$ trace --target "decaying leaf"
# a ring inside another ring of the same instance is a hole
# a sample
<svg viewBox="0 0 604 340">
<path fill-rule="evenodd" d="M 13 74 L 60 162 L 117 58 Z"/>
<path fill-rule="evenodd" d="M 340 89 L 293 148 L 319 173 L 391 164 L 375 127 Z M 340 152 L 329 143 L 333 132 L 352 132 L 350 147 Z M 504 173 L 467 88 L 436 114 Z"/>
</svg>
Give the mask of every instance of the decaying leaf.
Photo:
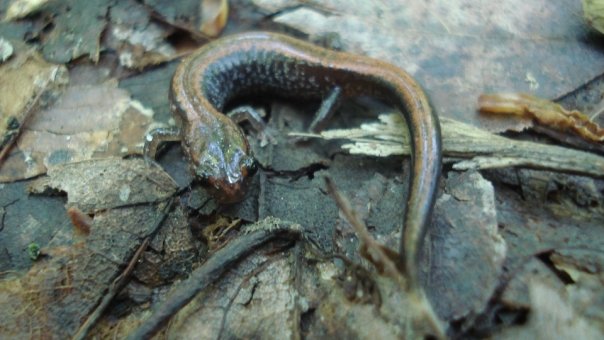
<svg viewBox="0 0 604 340">
<path fill-rule="evenodd" d="M 375 283 L 378 289 L 386 289 L 398 286 L 401 292 L 400 297 L 395 298 L 391 295 L 384 301 L 380 298 L 380 307 L 387 311 L 384 315 L 396 315 L 395 319 L 400 323 L 401 327 L 393 327 L 394 334 L 399 333 L 397 337 L 410 338 L 415 338 L 427 336 L 444 337 L 444 330 L 442 322 L 434 311 L 432 305 L 427 298 L 419 282 L 410 281 L 413 277 L 402 274 L 397 266 L 398 254 L 377 242 L 369 232 L 366 225 L 360 218 L 352 207 L 348 198 L 337 189 L 334 182 L 330 178 L 326 178 L 326 182 L 330 196 L 334 199 L 344 219 L 351 225 L 360 241 L 361 246 L 359 250 L 363 257 L 369 261 L 372 265 L 371 271 L 375 271 L 385 279 L 389 279 L 391 281 L 382 286 L 377 282 L 383 281 L 376 278 Z M 407 301 L 408 308 L 403 311 L 391 304 L 399 298 Z M 386 318 L 386 322 L 391 321 Z"/>
<path fill-rule="evenodd" d="M 198 338 L 215 339 L 223 337 L 252 338 L 289 338 L 297 332 L 297 318 L 299 306 L 296 301 L 300 298 L 295 286 L 294 270 L 287 253 L 271 255 L 260 251 L 250 255 L 238 266 L 236 270 L 232 270 L 204 294 L 200 294 L 188 305 L 176 314 L 167 331 L 171 338 Z"/>
<path fill-rule="evenodd" d="M 25 275 L 0 282 L 0 298 L 4 308 L 0 309 L 0 317 L 3 321 L 0 327 L 0 338 L 19 338 L 44 337 L 50 334 L 58 338 L 71 338 L 105 293 L 107 288 L 122 269 L 143 239 L 154 233 L 163 218 L 167 204 L 161 204 L 141 205 L 109 210 L 95 215 L 90 234 L 83 241 L 70 246 L 43 248 L 43 255 Z"/>
<path fill-rule="evenodd" d="M 98 61 L 101 49 L 100 40 L 106 25 L 106 17 L 108 8 L 114 4 L 117 0 L 91 0 L 85 1 L 73 0 L 49 1 L 49 3 L 41 9 L 43 16 L 47 16 L 52 24 L 50 32 L 41 31 L 42 51 L 45 59 L 59 63 L 66 63 L 79 57 L 87 55 L 93 61 Z"/>
<path fill-rule="evenodd" d="M 532 258 L 524 263 L 515 273 L 514 277 L 507 283 L 505 288 L 502 293 L 501 300 L 503 304 L 517 310 L 524 308 L 529 309 L 531 305 L 529 290 L 530 283 L 536 280 L 546 284 L 552 289 L 558 292 L 564 291 L 564 284 L 554 272 L 550 269 L 543 262 L 536 258 Z"/>
<path fill-rule="evenodd" d="M 83 75 L 87 69 L 75 68 L 71 71 L 76 78 L 85 80 L 72 82 L 59 100 L 47 109 L 35 113 L 27 123 L 23 132 L 0 170 L 0 181 L 3 182 L 32 177 L 44 173 L 49 166 L 85 160 L 92 158 L 119 156 L 141 152 L 145 134 L 150 127 L 153 114 L 136 101 L 131 100 L 127 91 L 117 88 L 117 82 L 111 79 L 92 83 Z"/>
<path fill-rule="evenodd" d="M 174 28 L 156 22 L 151 19 L 152 14 L 150 9 L 142 4 L 133 0 L 124 0 L 111 7 L 109 14 L 109 25 L 104 40 L 105 45 L 116 50 L 119 55 L 120 64 L 126 67 L 140 69 L 150 65 L 155 65 L 175 58 L 177 54 L 173 47 L 165 39 L 174 32 Z"/>
<path fill-rule="evenodd" d="M 32 51 L 28 52 L 22 50 L 7 62 L 0 65 L 0 162 L 5 160 L 10 149 L 25 125 L 30 121 L 35 111 L 47 104 L 59 95 L 68 81 L 68 74 L 66 68 L 61 65 L 50 64 L 43 60 L 37 53 Z"/>
<path fill-rule="evenodd" d="M 186 0 L 177 2 L 161 0 L 144 0 L 143 3 L 151 8 L 166 22 L 180 29 L 184 29 L 194 36 L 202 38 L 215 37 L 220 33 L 226 24 L 229 10 L 228 1 L 224 0 Z"/>
<path fill-rule="evenodd" d="M 14 308 L 0 308 L 0 317 L 3 321 L 0 331 L 0 338 L 42 337 L 48 334 L 62 338 L 72 337 L 103 296 L 109 286 L 145 238 L 155 234 L 170 206 L 171 196 L 176 189 L 175 183 L 160 168 L 147 166 L 141 159 L 115 159 L 84 162 L 59 166 L 51 170 L 48 178 L 41 178 L 31 184 L 34 191 L 40 192 L 64 190 L 68 197 L 68 206 L 77 207 L 83 213 L 93 215 L 92 220 L 86 222 L 88 230 L 83 234 L 80 227 L 72 231 L 71 242 L 61 242 L 66 236 L 59 232 L 55 235 L 63 246 L 56 246 L 54 239 L 42 246 L 41 255 L 28 272 L 21 276 L 0 282 L 0 300 Z M 57 209 L 55 213 L 66 213 Z"/>
<path fill-rule="evenodd" d="M 177 188 L 176 183 L 160 168 L 153 164 L 148 165 L 141 159 L 135 159 L 123 160 L 119 158 L 85 161 L 54 166 L 49 169 L 48 176 L 36 180 L 30 185 L 30 190 L 35 193 L 41 193 L 50 190 L 60 190 L 68 193 L 67 206 L 76 206 L 85 213 L 92 213 L 101 210 L 144 203 L 151 203 L 164 200 L 171 196 Z"/>
<path fill-rule="evenodd" d="M 200 247 L 201 243 L 191 229 L 190 223 L 188 219 L 187 212 L 183 206 L 177 205 L 170 213 L 167 217 L 162 227 L 155 236 L 149 246 L 149 251 L 145 252 L 136 267 L 134 274 L 139 282 L 143 284 L 147 287 L 154 287 L 163 286 L 172 283 L 175 277 L 179 277 L 186 278 L 190 273 L 194 264 L 201 262 L 204 258 L 205 252 L 200 254 L 200 251 L 206 248 Z"/>
<path fill-rule="evenodd" d="M 482 113 L 508 115 L 514 115 L 528 117 L 532 119 L 536 123 L 555 129 L 576 134 L 590 141 L 597 142 L 604 142 L 604 129 L 591 121 L 588 116 L 575 110 L 569 111 L 554 102 L 523 93 L 500 93 L 498 94 L 484 94 L 479 97 L 478 101 L 479 109 Z"/>
</svg>

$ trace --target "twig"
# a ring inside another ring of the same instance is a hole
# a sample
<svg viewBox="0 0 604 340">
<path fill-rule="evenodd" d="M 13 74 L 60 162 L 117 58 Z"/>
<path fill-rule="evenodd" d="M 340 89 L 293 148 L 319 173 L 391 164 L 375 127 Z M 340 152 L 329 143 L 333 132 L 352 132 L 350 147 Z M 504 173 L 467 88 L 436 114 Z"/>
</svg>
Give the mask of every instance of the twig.
<svg viewBox="0 0 604 340">
<path fill-rule="evenodd" d="M 121 290 L 126 284 L 140 257 L 149 244 L 149 238 L 146 238 L 136 251 L 125 269 L 112 283 L 109 288 L 107 293 L 103 298 L 101 302 L 93 312 L 82 325 L 72 339 L 75 340 L 80 340 L 84 339 L 100 317 L 109 304 L 113 299 Z"/>
<path fill-rule="evenodd" d="M 362 248 L 364 248 L 365 257 L 374 264 L 377 268 L 382 270 L 386 275 L 394 279 L 403 287 L 407 286 L 405 279 L 398 269 L 396 265 L 382 245 L 375 240 L 368 231 L 364 222 L 360 219 L 348 200 L 337 189 L 334 183 L 329 177 L 325 177 L 325 181 L 330 195 L 335 200 L 336 204 L 344 216 L 347 222 L 352 226 L 362 243 Z"/>
<path fill-rule="evenodd" d="M 338 207 L 346 220 L 354 229 L 362 243 L 361 254 L 366 258 L 380 271 L 392 278 L 402 287 L 407 288 L 409 316 L 407 321 L 402 321 L 408 325 L 412 324 L 415 329 L 408 327 L 405 338 L 414 338 L 418 337 L 418 332 L 425 332 L 422 337 L 425 338 L 425 335 L 431 335 L 440 339 L 444 339 L 444 329 L 441 321 L 433 310 L 429 301 L 426 297 L 423 290 L 419 284 L 415 284 L 409 285 L 403 275 L 398 269 L 394 259 L 398 257 L 388 249 L 377 242 L 368 231 L 365 224 L 358 216 L 352 207 L 347 198 L 338 191 L 333 182 L 329 177 L 325 177 L 329 193 L 334 199 Z"/>
<path fill-rule="evenodd" d="M 243 279 L 238 286 L 233 294 L 230 298 L 226 306 L 225 306 L 219 329 L 218 334 L 215 339 L 219 340 L 221 339 L 224 332 L 227 318 L 227 316 L 233 304 L 240 292 L 244 285 L 244 284 L 248 283 L 250 279 L 266 269 L 266 268 L 275 261 L 269 260 L 260 265 L 260 266 L 256 268 Z"/>
<path fill-rule="evenodd" d="M 265 228 L 258 224 L 250 233 L 242 235 L 219 250 L 200 267 L 193 271 L 187 280 L 183 281 L 166 299 L 156 307 L 152 315 L 141 324 L 134 332 L 129 335 L 128 339 L 148 339 L 158 332 L 179 310 L 187 304 L 200 292 L 220 278 L 224 272 L 228 269 L 237 261 L 251 252 L 259 246 L 277 237 L 298 238 L 301 233 L 299 225 L 282 222 L 274 224 L 271 228 Z"/>
<path fill-rule="evenodd" d="M 440 119 L 443 141 L 444 163 L 458 162 L 461 158 L 462 162 L 452 165 L 457 170 L 500 168 L 510 166 L 574 174 L 599 178 L 604 178 L 604 157 L 590 153 L 558 146 L 515 140 L 497 135 L 464 123 L 442 117 Z M 353 142 L 341 146 L 352 154 L 362 154 L 382 157 L 392 155 L 409 155 L 410 149 L 406 129 L 402 128 L 404 121 L 399 114 L 384 114 L 379 117 L 381 122 L 364 124 L 358 129 L 324 131 L 320 134 L 304 134 L 305 137 L 311 137 L 329 139 L 347 139 Z M 505 158 L 510 161 L 504 164 L 497 160 Z M 302 135 L 292 133 L 293 136 Z"/>
<path fill-rule="evenodd" d="M 15 116 L 12 124 L 17 124 L 17 126 L 11 129 L 7 129 L 5 136 L 0 136 L 4 139 L 0 147 L 0 166 L 1 168 L 8 155 L 18 138 L 21 134 L 25 126 L 29 120 L 33 115 L 39 107 L 39 101 L 42 96 L 46 93 L 45 91 L 49 84 L 45 84 L 47 85 L 42 89 L 36 95 L 30 104 L 28 104 L 24 111 L 26 112 L 21 117 L 22 119 L 20 123 Z"/>
</svg>

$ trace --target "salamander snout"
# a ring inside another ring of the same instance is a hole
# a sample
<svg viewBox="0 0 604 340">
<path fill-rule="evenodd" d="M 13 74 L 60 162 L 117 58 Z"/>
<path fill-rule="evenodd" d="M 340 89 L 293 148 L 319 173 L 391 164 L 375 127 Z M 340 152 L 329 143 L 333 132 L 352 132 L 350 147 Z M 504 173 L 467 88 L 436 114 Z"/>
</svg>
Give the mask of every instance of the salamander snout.
<svg viewBox="0 0 604 340">
<path fill-rule="evenodd" d="M 203 166 L 199 166 L 195 171 L 197 179 L 199 180 L 209 193 L 213 197 L 220 203 L 225 204 L 240 202 L 244 198 L 248 188 L 248 182 L 257 169 L 256 163 L 253 156 L 245 155 L 231 162 L 224 162 L 217 168 L 212 169 L 208 172 L 207 163 Z"/>
</svg>

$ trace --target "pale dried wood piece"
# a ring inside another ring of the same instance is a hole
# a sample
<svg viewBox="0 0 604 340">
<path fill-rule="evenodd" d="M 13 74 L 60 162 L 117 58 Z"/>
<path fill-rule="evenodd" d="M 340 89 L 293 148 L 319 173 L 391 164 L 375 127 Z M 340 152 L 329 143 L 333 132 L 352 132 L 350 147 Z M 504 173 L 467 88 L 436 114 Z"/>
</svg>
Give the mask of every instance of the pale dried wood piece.
<svg viewBox="0 0 604 340">
<path fill-rule="evenodd" d="M 537 169 L 576 174 L 599 178 L 604 178 L 604 157 L 585 152 L 558 146 L 515 140 L 493 134 L 470 125 L 446 118 L 440 118 L 441 124 L 445 162 L 454 163 L 453 168 L 457 170 L 502 168 L 510 166 Z M 403 155 L 409 155 L 409 146 L 407 130 L 401 114 L 383 114 L 379 116 L 380 122 L 364 124 L 359 128 L 344 130 L 330 130 L 317 134 L 296 133 L 295 135 L 328 139 L 347 139 L 353 141 L 342 146 L 352 154 L 359 154 L 376 156 Z"/>
</svg>

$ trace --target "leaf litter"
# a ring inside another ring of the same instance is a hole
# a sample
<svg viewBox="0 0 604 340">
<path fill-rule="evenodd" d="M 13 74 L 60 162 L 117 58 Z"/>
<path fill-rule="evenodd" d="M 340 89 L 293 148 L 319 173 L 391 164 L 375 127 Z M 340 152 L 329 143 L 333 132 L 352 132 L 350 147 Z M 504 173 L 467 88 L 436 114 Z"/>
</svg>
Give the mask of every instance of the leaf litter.
<svg viewBox="0 0 604 340">
<path fill-rule="evenodd" d="M 487 126 L 496 131 L 509 127 L 509 123 L 499 123 L 491 125 L 474 116 L 474 108 L 469 106 L 470 101 L 474 102 L 478 92 L 501 90 L 529 91 L 551 98 L 573 90 L 582 82 L 593 78 L 600 62 L 596 59 L 597 52 L 586 44 L 577 44 L 572 39 L 584 33 L 582 26 L 569 18 L 559 18 L 560 12 L 553 7 L 566 8 L 573 5 L 541 2 L 525 3 L 494 4 L 486 10 L 494 12 L 484 16 L 486 8 L 475 6 L 465 6 L 462 12 L 456 6 L 464 1 L 423 4 L 424 8 L 418 8 L 419 4 L 397 3 L 397 11 L 388 8 L 392 4 L 384 2 L 375 4 L 363 2 L 358 10 L 364 11 L 362 16 L 355 12 L 356 8 L 349 3 L 345 6 L 338 5 L 335 1 L 321 3 L 282 1 L 280 6 L 273 6 L 274 19 L 291 24 L 296 16 L 309 18 L 302 30 L 313 35 L 321 35 L 321 29 L 329 26 L 339 30 L 343 27 L 348 27 L 340 36 L 345 49 L 369 54 L 379 58 L 396 62 L 402 60 L 402 66 L 418 77 L 428 89 L 441 116 L 459 117 L 478 126 Z M 115 88 L 110 76 L 101 82 L 80 83 L 79 89 L 74 85 L 74 90 L 91 96 L 102 95 L 113 99 L 111 104 L 84 100 L 77 103 L 85 111 L 90 111 L 91 116 L 78 117 L 66 122 L 65 126 L 54 125 L 49 121 L 37 122 L 37 129 L 51 135 L 60 136 L 64 133 L 77 141 L 76 145 L 86 145 L 81 154 L 56 142 L 55 152 L 48 150 L 42 152 L 38 175 L 47 172 L 49 176 L 38 179 L 32 187 L 34 191 L 49 194 L 67 192 L 67 206 L 77 207 L 85 214 L 91 214 L 92 222 L 89 233 L 77 236 L 75 245 L 92 245 L 99 229 L 107 215 L 115 214 L 120 216 L 112 220 L 111 225 L 126 225 L 118 230 L 111 229 L 112 234 L 103 235 L 104 241 L 116 247 L 106 251 L 94 243 L 95 250 L 101 248 L 100 254 L 110 254 L 113 263 L 126 263 L 134 248 L 149 231 L 140 231 L 140 226 L 156 223 L 165 213 L 154 215 L 151 222 L 141 218 L 158 210 L 151 209 L 134 215 L 129 209 L 141 209 L 148 204 L 160 209 L 176 190 L 172 181 L 151 169 L 143 170 L 144 166 L 139 162 L 110 157 L 128 156 L 139 151 L 141 138 L 150 127 L 158 124 L 151 121 L 157 117 L 142 106 L 128 102 L 130 87 L 126 91 Z M 427 281 L 441 275 L 445 277 L 452 275 L 461 277 L 459 285 L 470 289 L 461 291 L 460 296 L 470 296 L 465 304 L 456 304 L 456 297 L 443 301 L 439 308 L 441 316 L 464 318 L 459 322 L 472 327 L 474 320 L 472 314 L 489 312 L 486 302 L 499 274 L 503 275 L 502 284 L 506 283 L 505 273 L 500 274 L 501 259 L 500 242 L 497 231 L 505 238 L 508 249 L 504 266 L 509 266 L 524 261 L 520 255 L 541 259 L 538 254 L 553 247 L 560 251 L 565 239 L 571 239 L 572 231 L 564 226 L 573 224 L 584 226 L 590 223 L 582 219 L 589 208 L 597 214 L 601 193 L 597 182 L 593 182 L 595 199 L 585 200 L 585 195 L 576 192 L 588 192 L 590 184 L 584 181 L 578 181 L 571 191 L 568 183 L 548 177 L 547 173 L 508 170 L 513 166 L 534 166 L 528 156 L 518 161 L 512 156 L 496 159 L 500 152 L 518 147 L 523 144 L 511 144 L 509 139 L 500 140 L 502 144 L 487 151 L 491 156 L 480 155 L 481 149 L 468 160 L 460 162 L 460 153 L 469 151 L 461 146 L 469 140 L 460 138 L 446 143 L 454 146 L 453 151 L 449 156 L 455 170 L 462 170 L 474 168 L 490 169 L 499 176 L 495 182 L 507 180 L 511 188 L 518 191 L 537 206 L 529 220 L 516 221 L 518 214 L 530 214 L 517 209 L 507 209 L 500 201 L 516 200 L 514 204 L 526 205 L 525 201 L 514 196 L 514 192 L 498 193 L 500 189 L 496 186 L 495 198 L 496 206 L 484 199 L 489 190 L 482 190 L 482 200 L 473 201 L 475 184 L 484 182 L 472 177 L 468 188 L 453 180 L 445 184 L 450 196 L 449 203 L 457 208 L 445 208 L 446 212 L 436 213 L 443 218 L 443 225 L 456 225 L 451 232 L 459 232 L 459 242 L 444 250 L 481 254 L 483 260 L 489 264 L 477 276 L 488 283 L 473 295 L 465 295 L 475 284 L 476 279 L 464 278 L 464 265 L 454 268 L 434 266 L 427 274 Z M 338 330 L 340 334 L 353 334 L 357 336 L 393 335 L 388 322 L 381 317 L 397 315 L 389 309 L 380 309 L 384 313 L 376 317 L 374 307 L 370 305 L 352 305 L 343 292 L 333 288 L 338 286 L 335 275 L 331 280 L 321 281 L 315 276 L 307 275 L 309 289 L 297 291 L 304 296 L 297 301 L 300 305 L 286 305 L 281 309 L 286 320 L 277 324 L 282 325 L 289 320 L 296 320 L 303 312 L 309 321 L 317 318 L 310 326 L 309 333 L 319 336 L 329 334 L 329 330 Z M 141 40 L 132 39 L 140 32 L 134 30 L 123 36 L 125 40 L 118 40 L 112 48 L 124 52 L 122 58 L 129 67 L 142 67 L 173 58 L 173 50 L 165 55 L 153 54 L 163 48 L 162 39 L 169 39 L 173 32 L 170 26 L 156 25 L 157 21 L 148 21 L 145 13 L 141 21 L 144 32 L 148 27 L 152 34 Z M 47 282 L 59 282 L 64 276 L 50 273 L 52 268 L 57 268 L 55 262 L 61 262 L 66 269 L 80 271 L 76 259 L 87 256 L 90 248 L 79 253 L 76 246 L 71 249 L 43 246 L 39 258 L 30 271 L 22 280 L 10 280 L 2 290 L 11 292 L 16 286 L 29 287 L 26 291 L 37 293 L 41 291 L 33 279 L 47 278 Z M 258 297 L 263 296 L 258 281 L 266 280 L 263 275 L 251 271 L 249 278 L 234 284 L 235 294 L 231 302 L 224 299 L 216 303 L 221 306 L 233 306 L 233 301 L 244 306 L 254 300 L 254 290 L 258 288 Z M 78 321 L 66 325 L 67 334 L 55 328 L 60 322 L 37 310 L 38 303 L 34 303 L 32 309 L 25 309 L 34 317 L 30 319 L 19 314 L 20 321 L 42 320 L 35 332 L 58 332 L 50 334 L 72 335 Z M 464 210 L 475 207 L 477 212 L 492 213 L 494 208 L 497 212 L 498 230 L 494 230 L 494 223 L 490 223 L 488 228 L 474 220 L 480 213 L 468 217 L 467 225 L 445 216 L 453 210 Z M 195 245 L 189 242 L 191 236 L 176 226 L 186 226 L 186 215 L 181 210 L 173 225 L 183 237 L 167 248 L 156 244 L 152 250 L 159 252 L 168 249 L 168 253 L 177 253 L 178 244 L 183 244 L 187 254 L 195 254 Z M 87 274 L 99 281 L 91 286 L 90 293 L 107 286 L 112 281 L 107 278 L 120 272 L 114 267 L 104 267 L 103 262 L 95 257 L 90 260 L 97 262 Z M 398 207 L 404 199 L 402 190 L 392 197 L 391 192 L 401 188 L 394 178 L 382 194 L 371 198 L 367 203 L 367 210 L 379 215 L 380 207 L 376 203 L 390 199 L 396 200 Z M 597 166 L 588 167 L 592 163 L 588 157 L 570 163 L 564 171 L 580 169 L 590 176 L 599 177 L 602 169 Z M 599 262 L 591 263 L 586 268 L 584 257 L 573 271 L 569 266 L 560 266 L 561 270 L 571 272 L 578 282 L 569 288 L 579 287 L 585 280 L 579 274 L 599 267 Z M 73 185 L 81 172 L 91 176 L 104 177 L 109 172 L 108 181 L 88 184 L 101 186 L 98 193 L 88 187 Z M 140 92 L 146 96 L 144 103 L 153 103 L 152 107 L 167 108 L 167 98 L 153 102 L 161 96 L 156 92 L 145 94 L 151 85 L 148 80 L 142 82 Z M 191 319 L 184 317 L 182 322 L 170 330 L 173 334 L 190 334 L 206 323 L 191 323 Z M 91 308 L 83 297 L 84 302 L 80 313 L 72 313 L 71 308 L 57 309 L 51 304 L 51 311 L 82 320 Z M 561 147 L 544 154 L 555 159 L 550 162 L 541 162 L 551 169 L 563 164 L 575 154 L 566 154 L 554 157 L 556 151 L 561 153 Z M 53 40 L 52 35 L 39 34 L 43 43 L 67 46 L 66 51 L 78 54 L 82 51 L 64 42 Z M 519 305 L 520 309 L 539 308 L 539 298 L 531 287 L 531 295 L 525 295 L 519 301 L 526 301 L 530 297 L 530 303 Z M 95 57 L 100 50 L 93 45 L 103 46 L 104 42 L 95 37 L 82 56 Z M 317 266 L 313 273 L 327 276 L 337 270 L 313 261 Z M 573 305 L 573 311 L 568 312 L 570 320 L 583 318 L 584 309 Z M 385 145 L 395 140 L 380 136 L 381 141 L 365 145 L 363 150 L 370 150 L 380 143 Z M 463 227 L 471 227 L 473 222 L 477 223 L 478 235 L 464 236 Z M 401 287 L 394 287 L 390 290 L 386 289 L 388 282 L 378 285 L 385 297 L 389 297 Z M 75 293 L 74 299 L 79 298 L 80 291 L 68 285 L 53 285 L 55 293 L 61 287 Z M 513 57 L 519 55 L 532 57 L 528 64 L 512 63 Z M 119 239 L 125 231 L 137 233 L 137 239 L 130 239 L 122 243 Z M 277 276 L 288 282 L 284 289 L 291 292 L 292 286 L 288 280 L 297 277 L 289 273 Z M 274 333 L 255 333 L 249 329 L 240 329 L 240 336 L 252 336 L 260 334 L 274 335 Z M 32 301 L 17 294 L 15 302 L 17 308 Z M 79 112 L 81 108 L 65 106 L 63 117 Z M 162 273 L 148 277 L 150 283 L 161 284 L 169 282 L 158 278 Z M 48 276 L 38 276 L 37 271 L 50 261 Z M 583 326 L 569 329 L 586 334 L 595 334 L 591 328 L 587 330 Z M 436 245 L 434 254 L 428 256 L 428 261 L 439 261 L 439 249 Z M 560 215 L 570 214 L 577 210 L 576 215 L 556 224 Z M 350 323 L 352 315 L 367 321 L 361 325 Z M 78 123 L 84 127 L 85 138 L 78 140 Z M 104 16 L 95 25 L 107 25 L 112 17 Z M 488 28 L 479 37 L 474 33 L 477 27 L 485 27 L 485 21 Z M 587 288 L 587 292 L 598 292 L 601 287 L 596 284 Z M 104 113 L 88 109 L 86 105 L 105 108 Z M 546 227 L 553 222 L 560 232 L 553 233 Z M 285 330 L 298 331 L 297 324 L 293 321 Z M 226 328 L 218 328 L 217 334 L 233 329 L 227 321 Z M 483 140 L 499 140 L 499 136 L 483 135 Z M 380 155 L 392 154 L 394 149 L 399 147 L 390 146 L 390 151 L 386 148 Z M 534 236 L 534 234 L 549 236 L 546 243 Z M 87 286 L 79 282 L 84 279 L 78 277 L 74 282 L 85 290 Z M 28 142 L 41 146 L 51 139 Z M 458 67 L 451 72 L 449 60 L 454 60 Z M 365 27 L 359 34 L 351 34 L 355 27 Z M 469 136 L 479 135 L 477 131 L 462 130 Z M 87 293 L 86 298 L 98 299 L 99 294 Z M 436 43 L 436 53 L 433 48 L 425 51 L 423 47 Z M 551 293 L 552 302 L 557 294 L 564 303 L 565 295 Z M 367 27 L 371 27 L 370 33 L 373 39 L 365 39 L 370 35 L 363 33 Z M 76 80 L 78 72 L 71 69 L 71 78 Z M 436 242 L 444 234 L 435 234 L 432 242 Z M 207 312 L 201 314 L 211 313 L 212 306 L 203 305 Z M 575 65 L 592 65 L 579 70 L 575 69 Z M 522 242 L 527 242 L 526 250 L 519 251 Z M 409 45 L 398 45 L 402 43 L 402 37 L 409 40 Z M 557 210 L 556 214 L 547 216 L 548 209 Z M 160 9 L 159 2 L 146 1 L 147 6 L 153 3 Z M 456 238 L 449 235 L 445 241 L 455 242 Z M 536 290 L 550 294 L 543 287 L 537 286 Z M 324 285 L 323 289 L 316 289 L 316 281 Z M 441 292 L 435 289 L 436 300 L 442 296 Z M 102 115 L 108 115 L 110 121 L 101 121 Z M 170 17 L 165 12 L 162 16 L 166 23 Z M 474 236 L 483 241 L 468 242 Z M 136 185 L 148 186 L 143 190 L 137 190 Z M 568 197 L 574 197 L 579 201 L 567 202 Z M 340 162 L 339 166 L 344 167 L 353 163 Z M 367 134 L 356 137 L 360 140 L 368 138 Z M 274 196 L 274 199 L 289 199 L 285 196 Z M 525 280 L 525 287 L 536 286 Z M 192 29 L 189 20 L 184 30 Z M 466 46 L 460 49 L 454 45 L 461 43 Z M 158 184 L 149 178 L 161 178 Z M 280 193 L 297 190 L 290 187 Z M 549 276 L 550 280 L 559 280 L 558 276 Z M 267 195 L 268 199 L 264 204 L 271 204 L 271 197 Z M 138 224 L 129 222 L 131 218 L 137 219 Z M 561 200 L 563 204 L 551 203 L 557 199 Z M 522 235 L 527 240 L 519 240 L 517 235 Z M 108 275 L 95 275 L 98 270 Z M 110 14 L 110 6 L 102 10 Z M 91 160 L 91 158 L 108 158 L 104 160 Z M 499 213 L 502 208 L 505 212 L 502 218 Z M 365 190 L 356 185 L 355 191 Z M 590 296 L 583 291 L 579 296 Z M 62 12 L 63 18 L 72 18 Z M 429 40 L 424 36 L 425 32 L 429 33 Z M 223 327 L 227 316 L 223 314 Z M 88 84 L 97 89 L 87 89 Z M 445 123 L 456 128 L 455 123 Z M 537 196 L 530 196 L 542 189 Z M 556 23 L 556 27 L 544 23 Z M 309 271 L 308 266 L 302 266 L 304 270 Z M 69 30 L 62 27 L 58 27 L 65 32 Z M 463 202 L 469 206 L 459 207 Z M 46 300 L 42 293 L 40 301 Z M 397 173 L 401 171 L 397 162 Z M 401 60 L 399 55 L 408 56 Z M 441 35 L 434 40 L 434 34 Z M 169 123 L 161 117 L 162 123 Z M 101 139 L 108 137 L 104 144 Z M 384 39 L 374 39 L 377 35 Z M 111 186 L 113 179 L 117 185 Z M 591 322 L 601 320 L 596 317 Z M 384 279 L 377 276 L 376 281 Z M 375 135 L 378 131 L 368 132 Z M 119 166 L 120 161 L 127 163 Z M 370 25 L 361 25 L 369 21 Z M 128 131 L 120 135 L 121 130 Z M 588 234 L 593 236 L 591 228 Z M 393 125 L 398 130 L 401 126 Z M 213 292 L 220 294 L 220 289 Z M 241 297 L 235 292 L 242 292 Z M 133 57 L 129 62 L 128 55 Z M 531 230 L 523 231 L 523 227 Z M 478 59 L 482 53 L 483 59 Z M 290 295 L 284 295 L 284 300 Z M 218 308 L 218 314 L 223 312 Z M 472 18 L 480 20 L 467 20 Z"/>
</svg>

